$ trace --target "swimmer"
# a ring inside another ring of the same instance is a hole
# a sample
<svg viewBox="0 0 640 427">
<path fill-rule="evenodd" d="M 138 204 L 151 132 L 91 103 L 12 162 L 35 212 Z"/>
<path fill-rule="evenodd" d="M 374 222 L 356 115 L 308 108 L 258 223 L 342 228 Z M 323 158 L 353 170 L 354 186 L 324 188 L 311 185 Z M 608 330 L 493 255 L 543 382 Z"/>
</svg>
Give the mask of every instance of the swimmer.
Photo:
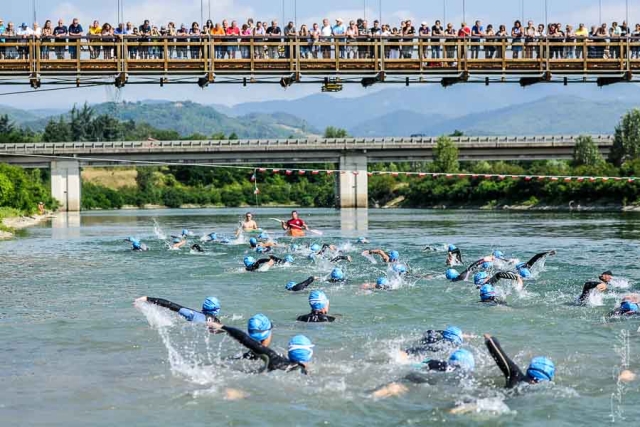
<svg viewBox="0 0 640 427">
<path fill-rule="evenodd" d="M 145 245 L 147 244 L 142 243 L 137 239 L 133 237 L 129 237 L 123 241 L 128 242 L 132 243 L 132 251 L 147 251 L 150 249 Z"/>
<path fill-rule="evenodd" d="M 308 373 L 309 365 L 313 355 L 313 344 L 308 338 L 302 335 L 295 336 L 289 341 L 288 352 L 288 357 L 284 357 L 268 347 L 263 345 L 241 330 L 232 327 L 226 326 L 214 321 L 209 321 L 207 324 L 211 332 L 224 331 L 242 345 L 253 352 L 257 358 L 262 359 L 265 363 L 265 371 L 283 370 L 287 372 L 299 370 L 305 375 Z"/>
<path fill-rule="evenodd" d="M 459 248 L 458 248 L 454 245 L 449 245 L 448 247 L 447 254 L 447 258 L 446 265 L 449 266 L 459 265 L 463 264 L 463 260 L 461 252 Z"/>
<path fill-rule="evenodd" d="M 391 290 L 393 289 L 391 283 L 388 278 L 384 277 L 379 277 L 376 281 L 376 283 L 366 283 L 361 286 L 362 291 L 363 290 L 373 289 L 384 290 Z"/>
<path fill-rule="evenodd" d="M 256 222 L 253 218 L 253 214 L 249 212 L 248 211 L 245 215 L 245 219 L 241 224 L 241 229 L 240 227 L 235 235 L 239 235 L 242 231 L 246 232 L 250 232 L 259 230 L 258 226 Z"/>
<path fill-rule="evenodd" d="M 186 237 L 183 236 L 182 238 L 178 237 L 174 237 L 171 247 L 173 249 L 178 249 L 184 246 L 187 242 Z"/>
<path fill-rule="evenodd" d="M 485 257 L 472 263 L 471 265 L 461 272 L 459 272 L 455 269 L 451 268 L 446 271 L 445 275 L 448 280 L 452 282 L 464 281 L 468 280 L 469 276 L 476 271 L 485 267 L 492 267 L 492 265 L 485 263 L 491 263 L 491 261 L 487 261 Z"/>
<path fill-rule="evenodd" d="M 555 373 L 555 365 L 551 360 L 545 357 L 534 357 L 531 361 L 527 369 L 526 374 L 523 374 L 519 367 L 507 356 L 501 347 L 497 339 L 485 333 L 485 343 L 492 357 L 502 372 L 506 379 L 506 388 L 512 388 L 522 383 L 534 384 L 549 381 L 553 381 Z"/>
<path fill-rule="evenodd" d="M 343 261 L 351 262 L 352 260 L 351 256 L 346 255 L 342 254 L 336 246 L 324 243 L 321 248 L 315 255 L 325 255 L 326 251 L 328 250 L 332 252 L 338 252 L 338 254 L 329 260 L 332 263 L 337 263 Z M 313 244 L 311 248 L 317 247 L 317 244 Z"/>
<path fill-rule="evenodd" d="M 486 284 L 481 286 L 480 289 L 480 302 L 487 305 L 506 305 L 506 301 L 496 296 L 495 288 L 490 284 Z"/>
<path fill-rule="evenodd" d="M 422 371 L 426 370 L 451 373 L 456 373 L 464 375 L 470 374 L 475 369 L 475 359 L 472 353 L 465 349 L 458 349 L 451 354 L 447 361 L 439 360 L 426 359 L 414 367 Z M 401 395 L 407 393 L 408 389 L 403 383 L 408 383 L 421 384 L 429 381 L 429 377 L 425 376 L 419 372 L 412 372 L 404 377 L 400 382 L 394 382 L 384 386 L 376 390 L 372 393 L 372 397 L 377 398 L 384 398 Z"/>
<path fill-rule="evenodd" d="M 367 250 L 363 252 L 363 255 L 379 255 L 385 263 L 394 263 L 399 261 L 399 252 L 394 250 L 390 251 L 388 254 L 381 249 L 374 249 L 372 250 Z"/>
<path fill-rule="evenodd" d="M 531 270 L 537 262 L 547 257 L 556 255 L 556 250 L 551 250 L 534 255 L 530 260 L 525 263 L 520 263 L 516 265 L 516 269 L 519 275 L 523 278 L 529 278 L 531 275 Z"/>
<path fill-rule="evenodd" d="M 143 296 L 138 298 L 134 302 L 134 304 L 145 302 L 157 305 L 178 313 L 188 321 L 199 323 L 204 323 L 211 319 L 217 322 L 219 322 L 218 316 L 221 308 L 219 301 L 216 297 L 209 297 L 203 301 L 202 312 L 187 308 L 180 305 L 164 299 Z"/>
<path fill-rule="evenodd" d="M 273 326 L 268 317 L 262 314 L 256 314 L 248 320 L 247 329 L 250 337 L 265 347 L 269 347 L 272 340 L 272 330 Z M 252 351 L 250 350 L 242 355 L 242 359 L 249 360 L 256 360 L 260 358 Z"/>
<path fill-rule="evenodd" d="M 623 318 L 630 317 L 640 316 L 640 309 L 638 303 L 628 300 L 623 300 L 620 305 L 616 309 L 609 313 L 609 317 Z"/>
<path fill-rule="evenodd" d="M 365 237 L 359 237 L 356 242 L 356 244 L 368 244 L 371 242 Z"/>
<path fill-rule="evenodd" d="M 423 356 L 428 353 L 442 351 L 447 349 L 456 348 L 462 345 L 464 341 L 464 336 L 460 328 L 453 326 L 449 326 L 444 330 L 429 330 L 425 332 L 422 338 L 417 345 L 406 349 L 400 354 L 403 356 Z"/>
<path fill-rule="evenodd" d="M 259 248 L 263 248 L 268 249 L 264 251 L 270 251 L 272 247 L 276 247 L 279 245 L 275 242 L 269 241 L 259 241 L 257 238 L 253 237 L 249 239 L 249 241 L 250 247 L 257 250 Z"/>
<path fill-rule="evenodd" d="M 204 253 L 205 252 L 203 248 L 198 244 L 193 244 L 190 249 L 195 252 L 202 253 Z"/>
<path fill-rule="evenodd" d="M 205 236 L 201 237 L 201 241 L 205 243 L 208 242 L 212 242 L 217 240 L 217 234 L 214 232 L 212 232 Z"/>
<path fill-rule="evenodd" d="M 288 259 L 282 259 L 272 255 L 268 258 L 260 259 L 256 261 L 255 258 L 248 256 L 244 258 L 243 262 L 247 271 L 255 271 L 261 268 L 262 266 L 267 265 L 269 266 L 286 264 Z M 292 259 L 292 257 L 289 258 Z"/>
<path fill-rule="evenodd" d="M 304 281 L 299 283 L 294 282 L 296 281 L 291 281 L 286 284 L 286 288 L 288 291 L 297 292 L 304 290 L 314 282 L 317 278 L 312 276 L 311 276 Z"/>
<path fill-rule="evenodd" d="M 584 283 L 582 292 L 577 301 L 579 305 L 586 305 L 589 299 L 589 297 L 592 291 L 605 292 L 608 288 L 609 284 L 613 278 L 613 274 L 611 270 L 607 270 L 599 276 L 599 281 L 588 281 Z"/>
<path fill-rule="evenodd" d="M 523 282 L 521 277 L 511 272 L 499 272 L 493 275 L 494 276 L 489 276 L 486 272 L 482 271 L 474 275 L 474 284 L 479 288 L 486 284 L 494 285 L 501 280 L 509 280 L 516 281 L 518 287 L 523 287 Z"/>
<path fill-rule="evenodd" d="M 320 290 L 314 290 L 309 295 L 309 304 L 311 308 L 311 312 L 309 314 L 298 316 L 297 321 L 309 323 L 335 322 L 335 317 L 328 315 L 329 308 L 330 304 L 329 300 L 324 292 Z"/>
<path fill-rule="evenodd" d="M 338 268 L 334 268 L 331 273 L 329 278 L 329 282 L 334 283 L 341 283 L 346 281 L 346 277 L 342 269 Z"/>
</svg>

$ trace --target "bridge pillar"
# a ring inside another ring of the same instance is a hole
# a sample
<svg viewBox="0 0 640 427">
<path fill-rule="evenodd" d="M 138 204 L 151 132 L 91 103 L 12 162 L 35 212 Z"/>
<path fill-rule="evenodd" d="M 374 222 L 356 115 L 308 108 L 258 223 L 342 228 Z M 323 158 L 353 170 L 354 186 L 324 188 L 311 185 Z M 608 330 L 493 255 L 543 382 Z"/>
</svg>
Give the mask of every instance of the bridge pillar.
<svg viewBox="0 0 640 427">
<path fill-rule="evenodd" d="M 81 204 L 81 193 L 80 166 L 78 161 L 51 161 L 51 187 L 52 197 L 57 200 L 61 205 L 60 210 L 66 212 L 79 212 Z"/>
<path fill-rule="evenodd" d="M 367 163 L 367 156 L 363 154 L 344 154 L 340 158 L 339 197 L 339 206 L 341 209 L 364 208 L 368 208 L 368 186 Z"/>
</svg>

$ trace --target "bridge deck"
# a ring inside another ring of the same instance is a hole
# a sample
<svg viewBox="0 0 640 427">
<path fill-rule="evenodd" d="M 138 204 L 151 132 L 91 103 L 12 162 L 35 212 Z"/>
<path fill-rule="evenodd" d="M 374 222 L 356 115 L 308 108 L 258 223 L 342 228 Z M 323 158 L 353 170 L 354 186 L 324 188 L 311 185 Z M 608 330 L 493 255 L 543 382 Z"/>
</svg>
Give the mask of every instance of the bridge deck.
<svg viewBox="0 0 640 427">
<path fill-rule="evenodd" d="M 525 45 L 509 39 L 495 39 L 479 42 L 456 38 L 434 41 L 427 37 L 402 42 L 389 39 L 336 39 L 310 44 L 306 39 L 224 38 L 204 38 L 196 39 L 162 38 L 146 41 L 128 39 L 83 37 L 75 39 L 49 40 L 20 40 L 7 38 L 2 44 L 7 54 L 0 62 L 0 84 L 20 81 L 28 84 L 30 78 L 59 83 L 95 81 L 101 78 L 114 79 L 116 75 L 125 75 L 129 83 L 194 83 L 183 78 L 199 76 L 210 82 L 247 83 L 279 82 L 280 78 L 291 76 L 303 83 L 340 77 L 342 83 L 362 82 L 352 77 L 373 76 L 383 72 L 387 82 L 449 77 L 470 81 L 475 77 L 495 77 L 495 81 L 508 81 L 525 77 L 540 77 L 542 81 L 551 81 L 556 77 L 567 77 L 571 81 L 588 81 L 605 76 L 625 78 L 631 80 L 633 73 L 640 70 L 640 39 L 589 39 L 568 43 L 547 39 Z M 523 49 L 516 59 L 513 50 Z M 478 58 L 472 58 L 475 48 L 479 51 Z M 574 56 L 580 59 L 571 59 L 566 56 Z"/>
</svg>

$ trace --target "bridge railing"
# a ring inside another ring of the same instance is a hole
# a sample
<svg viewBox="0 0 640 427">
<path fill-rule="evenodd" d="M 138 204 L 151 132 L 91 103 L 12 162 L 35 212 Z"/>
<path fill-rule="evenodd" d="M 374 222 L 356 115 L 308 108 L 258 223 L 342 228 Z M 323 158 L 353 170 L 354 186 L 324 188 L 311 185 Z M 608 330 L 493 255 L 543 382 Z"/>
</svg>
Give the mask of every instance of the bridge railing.
<svg viewBox="0 0 640 427">
<path fill-rule="evenodd" d="M 512 74 L 552 72 L 559 73 L 604 73 L 623 74 L 640 70 L 640 38 L 579 38 L 569 41 L 550 38 L 526 39 L 491 37 L 481 39 L 450 37 L 359 37 L 355 38 L 339 37 L 314 39 L 295 37 L 225 37 L 203 36 L 143 38 L 124 36 L 61 38 L 15 38 L 3 36 L 0 40 L 0 74 L 39 76 L 71 75 L 76 76 L 112 76 L 118 73 L 133 75 L 242 75 L 247 76 L 301 74 L 363 74 L 383 72 L 387 74 L 497 73 Z"/>
</svg>

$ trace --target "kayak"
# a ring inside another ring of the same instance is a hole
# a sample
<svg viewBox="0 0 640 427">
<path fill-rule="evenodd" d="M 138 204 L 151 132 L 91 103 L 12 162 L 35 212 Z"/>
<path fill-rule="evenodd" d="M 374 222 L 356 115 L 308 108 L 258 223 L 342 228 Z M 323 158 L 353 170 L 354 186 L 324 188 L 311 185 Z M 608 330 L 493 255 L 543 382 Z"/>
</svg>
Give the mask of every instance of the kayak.
<svg viewBox="0 0 640 427">
<path fill-rule="evenodd" d="M 286 234 L 289 236 L 294 237 L 305 237 L 305 231 L 301 229 L 290 228 L 287 232 Z"/>
</svg>

